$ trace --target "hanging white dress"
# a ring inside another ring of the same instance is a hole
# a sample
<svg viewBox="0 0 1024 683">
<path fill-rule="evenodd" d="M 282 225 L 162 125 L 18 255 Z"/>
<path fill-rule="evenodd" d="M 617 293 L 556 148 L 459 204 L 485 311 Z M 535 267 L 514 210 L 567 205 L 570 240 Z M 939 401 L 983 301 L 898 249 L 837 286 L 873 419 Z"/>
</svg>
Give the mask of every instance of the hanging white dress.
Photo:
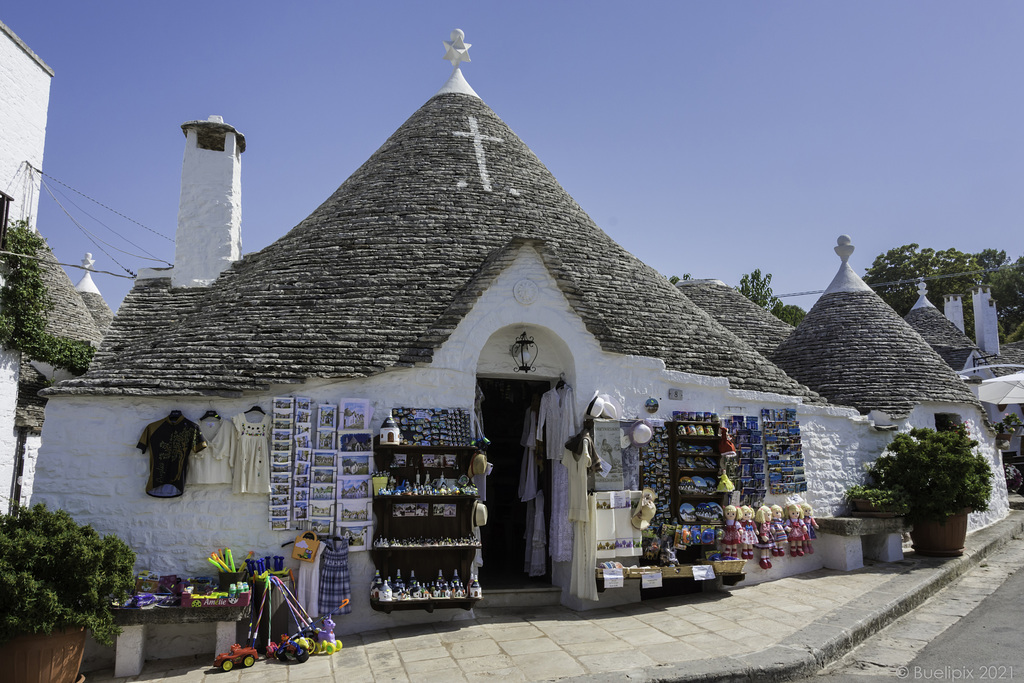
<svg viewBox="0 0 1024 683">
<path fill-rule="evenodd" d="M 534 455 L 535 454 L 537 415 L 531 409 L 527 409 L 524 419 L 524 428 L 521 443 L 524 449 L 518 493 L 521 503 L 531 500 L 537 495 L 538 485 L 538 473 Z"/>
<path fill-rule="evenodd" d="M 187 483 L 192 484 L 229 484 L 233 481 L 231 475 L 230 454 L 225 451 L 225 443 L 229 441 L 225 434 L 233 428 L 229 425 L 223 425 L 220 417 L 210 417 L 199 420 L 198 424 L 201 431 L 208 444 L 208 448 L 190 455 Z"/>
<path fill-rule="evenodd" d="M 544 517 L 544 510 L 545 502 L 543 490 L 540 490 L 531 502 L 533 509 L 533 518 L 527 520 L 533 532 L 528 534 L 527 556 L 528 561 L 526 569 L 529 576 L 543 576 L 546 572 L 546 535 Z"/>
<path fill-rule="evenodd" d="M 228 429 L 225 445 L 233 472 L 232 481 L 232 489 L 234 493 L 250 493 L 267 494 L 270 490 L 270 440 L 272 424 L 272 415 L 252 411 L 245 413 L 240 413 L 232 418 L 230 427 L 224 426 L 221 431 Z M 259 417 L 259 421 L 251 421 L 253 417 Z"/>
<path fill-rule="evenodd" d="M 542 428 L 546 428 L 545 445 L 548 458 L 557 461 L 562 461 L 564 457 L 571 457 L 564 446 L 564 442 L 579 432 L 579 426 L 573 389 L 567 383 L 560 388 L 553 389 L 546 393 L 547 401 L 542 397 L 542 418 L 538 418 L 538 435 Z M 559 562 L 570 561 L 573 553 L 573 526 L 568 517 L 569 493 L 568 469 L 553 464 L 551 479 L 551 517 L 548 537 L 550 554 L 553 561 Z"/>
</svg>

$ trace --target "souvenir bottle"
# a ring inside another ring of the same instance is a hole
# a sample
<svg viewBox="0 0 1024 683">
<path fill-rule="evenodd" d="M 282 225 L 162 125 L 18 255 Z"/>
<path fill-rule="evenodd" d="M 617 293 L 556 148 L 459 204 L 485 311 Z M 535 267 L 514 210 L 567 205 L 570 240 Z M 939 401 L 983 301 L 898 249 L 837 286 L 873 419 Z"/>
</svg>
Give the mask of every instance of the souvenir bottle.
<svg viewBox="0 0 1024 683">
<path fill-rule="evenodd" d="M 380 591 L 380 601 L 393 601 L 393 592 L 392 588 L 390 584 L 390 576 L 384 581 Z"/>
<path fill-rule="evenodd" d="M 408 589 L 409 597 L 413 599 L 418 599 L 422 597 L 421 590 L 415 575 L 415 570 L 411 570 L 410 575 L 410 580 Z"/>
<path fill-rule="evenodd" d="M 375 571 L 375 576 L 371 585 L 370 594 L 371 600 L 375 599 L 380 600 L 381 594 L 382 582 L 379 569 Z"/>
<path fill-rule="evenodd" d="M 392 587 L 395 599 L 399 600 L 404 598 L 406 593 L 406 588 L 401 576 L 401 570 L 396 568 L 396 578 Z"/>
<path fill-rule="evenodd" d="M 445 580 L 442 571 L 439 569 L 437 578 L 434 583 L 434 590 L 433 594 L 435 598 L 443 598 L 444 596 Z"/>
<path fill-rule="evenodd" d="M 476 599 L 482 598 L 482 589 L 476 575 L 474 573 L 470 584 L 468 597 Z"/>
</svg>

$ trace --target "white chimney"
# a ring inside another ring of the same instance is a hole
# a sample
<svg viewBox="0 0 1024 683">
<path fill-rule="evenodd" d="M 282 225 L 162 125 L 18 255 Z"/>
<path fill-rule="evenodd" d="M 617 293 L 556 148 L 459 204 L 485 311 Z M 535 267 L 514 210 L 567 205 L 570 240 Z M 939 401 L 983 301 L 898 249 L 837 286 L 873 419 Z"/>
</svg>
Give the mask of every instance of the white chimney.
<svg viewBox="0 0 1024 683">
<path fill-rule="evenodd" d="M 241 203 L 240 158 L 245 149 L 245 137 L 219 116 L 211 116 L 205 121 L 189 121 L 180 126 L 186 136 L 176 237 L 174 266 L 171 272 L 172 286 L 206 286 L 241 256 Z"/>
<path fill-rule="evenodd" d="M 962 295 L 946 295 L 944 298 L 944 315 L 962 332 L 964 332 L 964 324 L 962 300 Z"/>
<path fill-rule="evenodd" d="M 1000 348 L 999 339 L 998 320 L 995 301 L 991 297 L 990 288 L 983 286 L 979 286 L 972 289 L 973 303 L 973 308 L 975 319 L 976 344 L 985 353 L 993 355 L 999 354 Z"/>
</svg>

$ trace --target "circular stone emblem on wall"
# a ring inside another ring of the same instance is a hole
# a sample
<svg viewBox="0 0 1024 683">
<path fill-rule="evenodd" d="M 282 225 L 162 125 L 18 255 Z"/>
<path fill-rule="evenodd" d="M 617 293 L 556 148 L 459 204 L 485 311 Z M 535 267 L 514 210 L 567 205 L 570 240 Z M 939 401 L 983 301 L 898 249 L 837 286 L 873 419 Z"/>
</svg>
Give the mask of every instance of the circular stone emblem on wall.
<svg viewBox="0 0 1024 683">
<path fill-rule="evenodd" d="M 524 305 L 529 305 L 535 302 L 537 298 L 539 289 L 537 285 L 532 281 L 527 279 L 522 279 L 515 284 L 513 290 L 514 298 L 520 303 Z"/>
</svg>

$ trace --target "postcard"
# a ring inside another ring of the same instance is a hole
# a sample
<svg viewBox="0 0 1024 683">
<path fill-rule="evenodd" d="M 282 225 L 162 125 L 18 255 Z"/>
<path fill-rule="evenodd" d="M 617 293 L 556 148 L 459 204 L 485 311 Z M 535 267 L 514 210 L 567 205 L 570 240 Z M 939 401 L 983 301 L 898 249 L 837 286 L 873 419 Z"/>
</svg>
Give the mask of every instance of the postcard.
<svg viewBox="0 0 1024 683">
<path fill-rule="evenodd" d="M 370 483 L 368 478 L 342 478 L 339 482 L 339 498 L 344 499 L 349 499 L 368 498 L 370 495 Z"/>
<path fill-rule="evenodd" d="M 288 530 L 289 526 L 289 519 L 286 517 L 282 518 L 278 517 L 279 518 L 270 518 L 270 529 L 275 531 L 279 531 Z"/>
<path fill-rule="evenodd" d="M 357 526 L 351 526 L 339 527 L 338 532 L 342 537 L 347 536 L 349 545 L 349 551 L 364 551 L 370 546 L 371 540 L 371 525 L 359 525 Z"/>
<path fill-rule="evenodd" d="M 324 483 L 334 483 L 336 478 L 336 472 L 334 467 L 314 467 L 312 469 L 312 481 L 314 485 Z"/>
<path fill-rule="evenodd" d="M 336 490 L 335 484 L 331 483 L 329 484 L 313 484 L 310 488 L 310 500 L 324 501 L 327 500 L 334 500 L 336 496 L 335 494 Z"/>
<path fill-rule="evenodd" d="M 328 535 L 332 533 L 333 520 L 324 518 L 310 518 L 309 522 L 311 530 L 322 535 Z"/>
<path fill-rule="evenodd" d="M 318 430 L 316 437 L 316 448 L 319 449 L 333 450 L 335 447 L 335 432 L 332 430 Z"/>
<path fill-rule="evenodd" d="M 341 423 L 338 429 L 345 430 L 368 430 L 371 428 L 369 423 L 370 413 L 369 400 L 365 399 L 343 399 L 340 404 L 341 408 Z"/>
<path fill-rule="evenodd" d="M 309 505 L 309 513 L 311 517 L 333 518 L 334 514 L 334 503 L 329 501 L 312 501 Z"/>
<path fill-rule="evenodd" d="M 367 452 L 372 450 L 372 437 L 370 433 L 354 433 L 350 434 L 340 434 L 340 450 L 348 452 Z"/>
<path fill-rule="evenodd" d="M 329 404 L 319 404 L 318 409 L 317 429 L 337 429 L 337 416 L 338 406 Z"/>
<path fill-rule="evenodd" d="M 371 519 L 370 512 L 371 501 L 368 499 L 345 499 L 339 504 L 338 517 L 338 521 L 342 523 L 355 522 L 366 522 Z"/>
<path fill-rule="evenodd" d="M 354 455 L 345 453 L 340 456 L 341 460 L 341 468 L 340 473 L 343 475 L 370 475 L 370 455 Z"/>
<path fill-rule="evenodd" d="M 328 450 L 322 451 L 318 450 L 313 452 L 313 466 L 315 467 L 334 466 L 336 454 L 334 450 Z"/>
<path fill-rule="evenodd" d="M 298 410 L 303 410 L 310 411 L 312 403 L 311 399 L 307 397 L 295 397 L 294 402 L 295 408 Z"/>
</svg>

